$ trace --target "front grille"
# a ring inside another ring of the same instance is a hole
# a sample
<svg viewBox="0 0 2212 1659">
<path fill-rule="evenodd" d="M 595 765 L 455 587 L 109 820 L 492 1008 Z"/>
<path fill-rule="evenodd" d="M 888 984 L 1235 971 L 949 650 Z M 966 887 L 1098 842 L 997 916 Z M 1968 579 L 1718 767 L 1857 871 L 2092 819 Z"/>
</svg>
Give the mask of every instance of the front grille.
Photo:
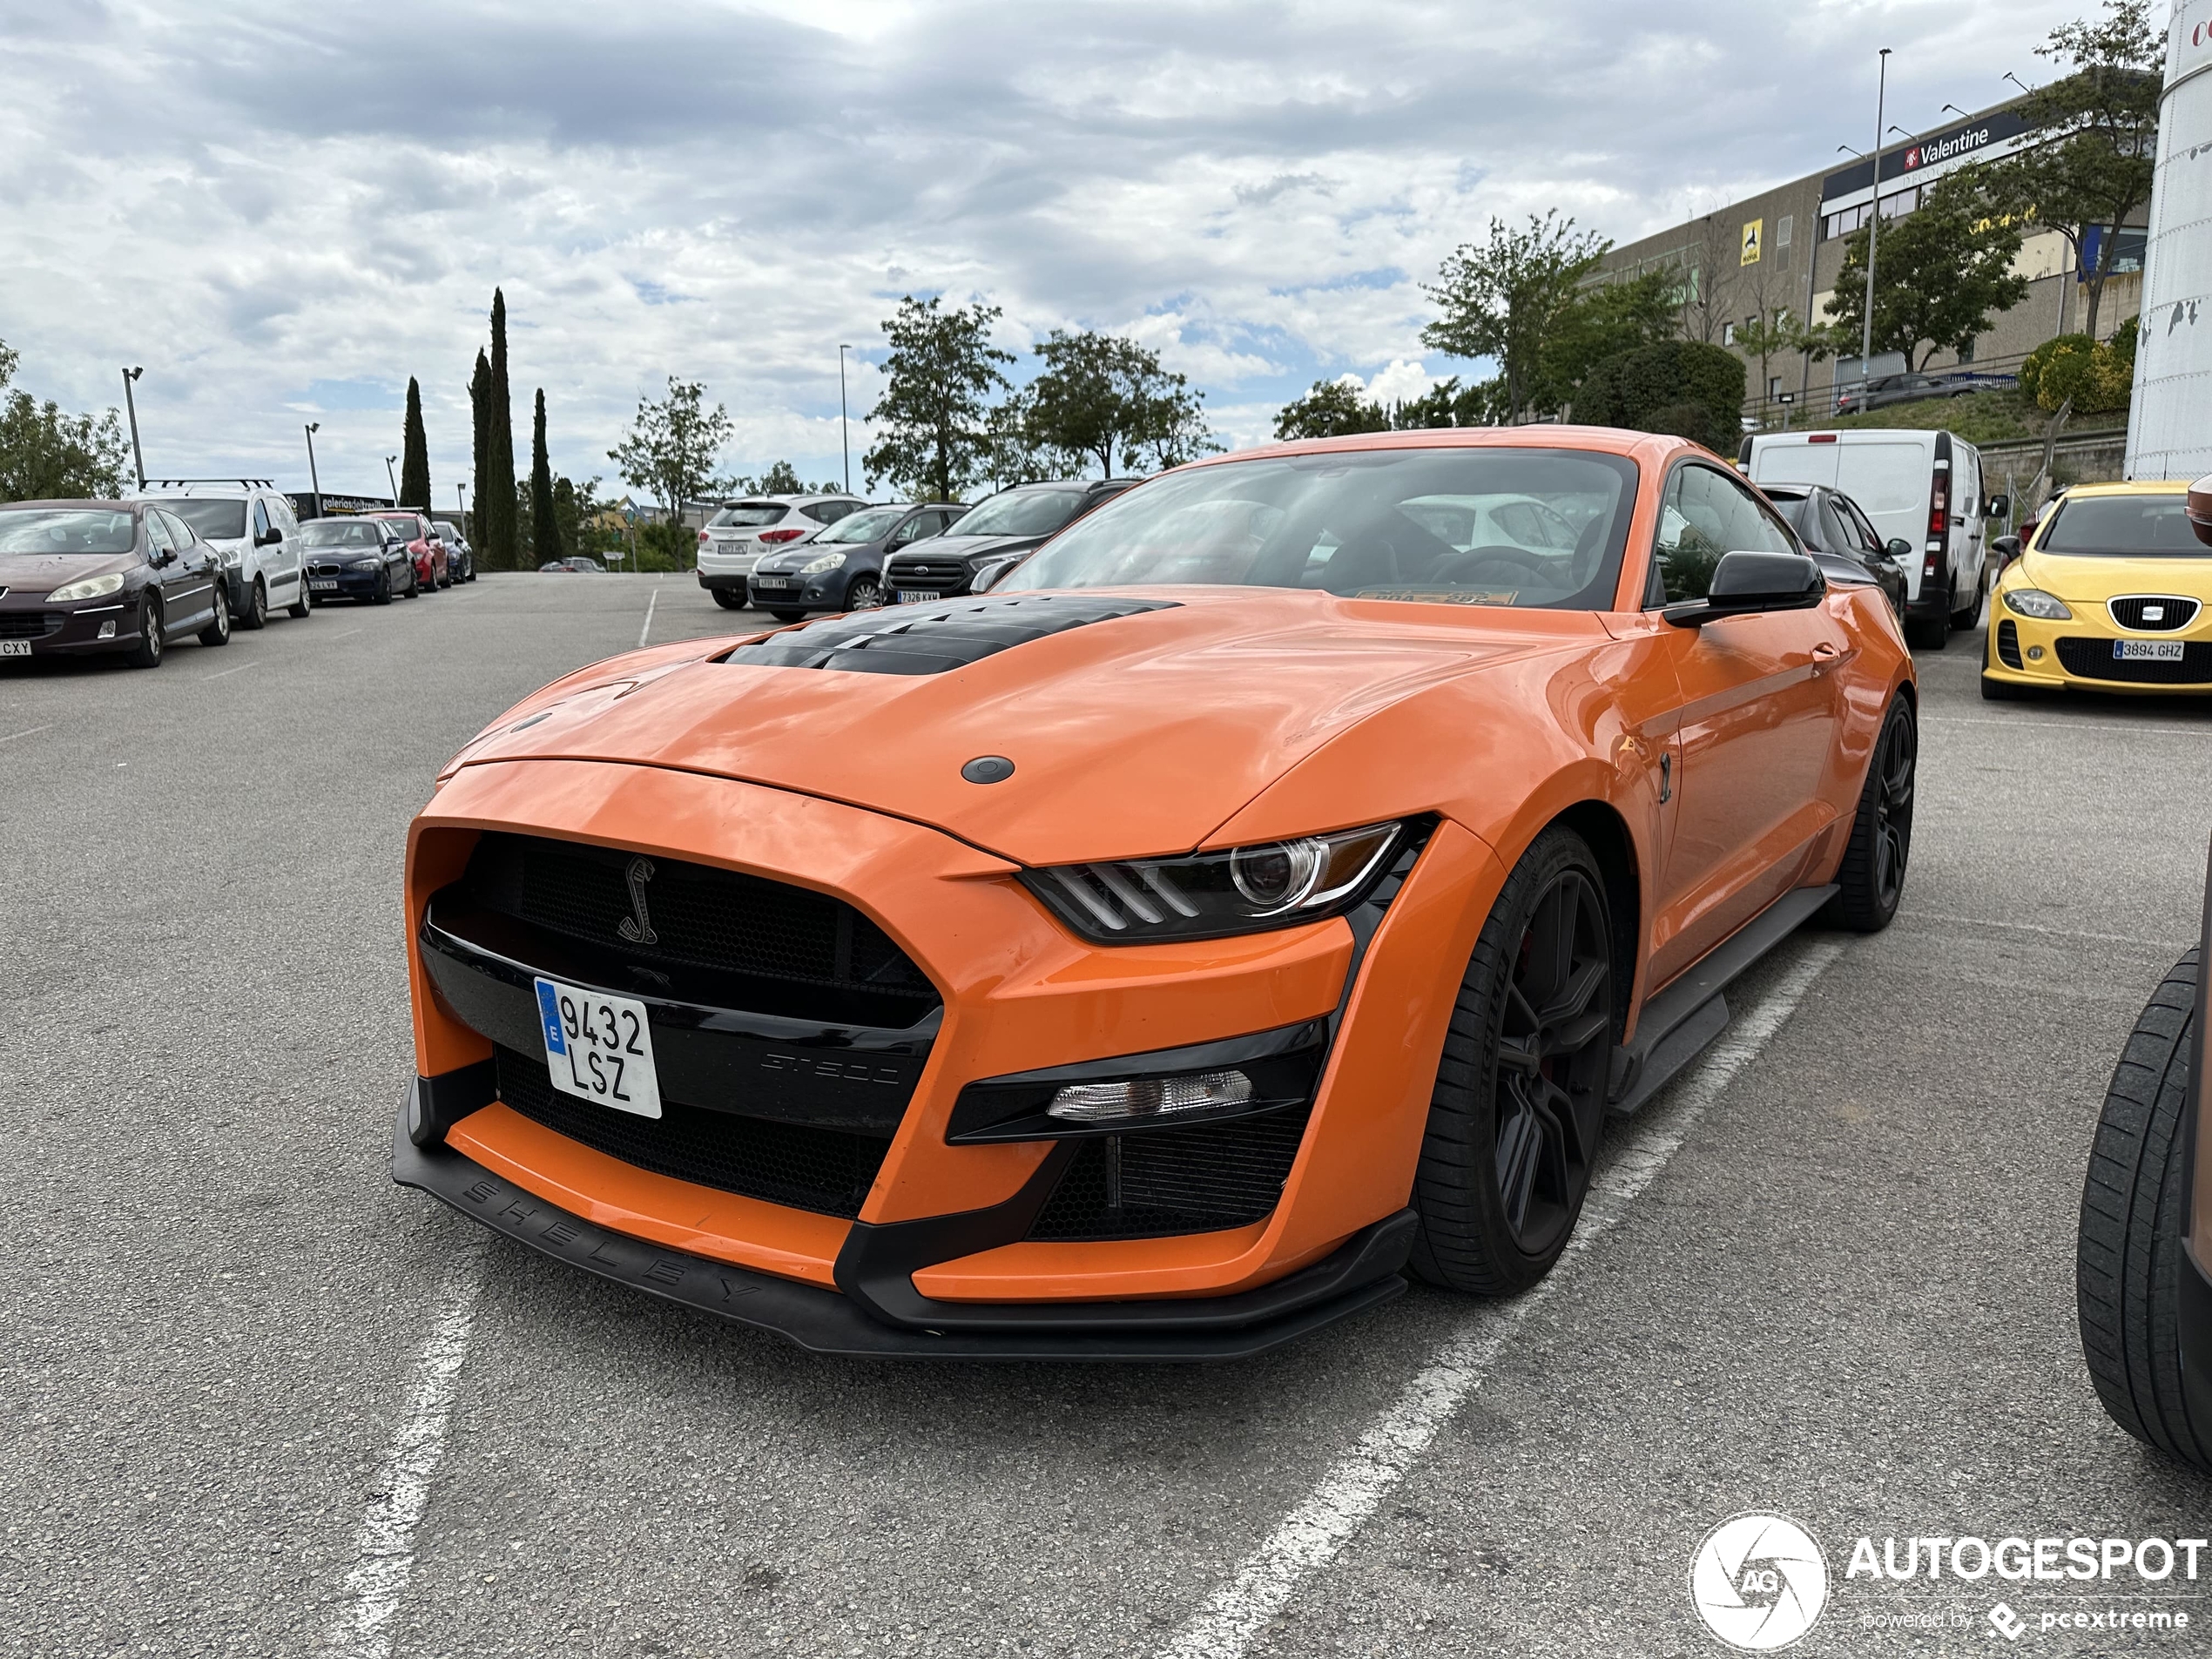
<svg viewBox="0 0 2212 1659">
<path fill-rule="evenodd" d="M 656 968 L 698 968 L 748 981 L 759 997 L 738 1003 L 709 997 L 716 1005 L 819 1018 L 826 1022 L 906 1026 L 923 1017 L 941 1001 L 925 974 L 881 929 L 853 907 L 827 894 L 764 878 L 667 858 L 643 858 L 613 848 L 501 833 L 486 833 L 473 853 L 465 880 L 475 904 L 546 930 L 585 948 L 587 963 L 608 985 L 634 984 L 639 969 L 664 984 Z M 642 899 L 646 927 L 637 924 Z"/>
<path fill-rule="evenodd" d="M 734 1194 L 848 1219 L 856 1217 L 889 1148 L 889 1139 L 744 1117 L 663 1099 L 664 1117 L 657 1120 L 608 1109 L 555 1089 L 542 1062 L 503 1047 L 495 1048 L 499 1098 L 512 1110 L 567 1138 L 645 1170 Z"/>
<path fill-rule="evenodd" d="M 2058 639 L 2055 651 L 2062 665 L 2070 673 L 2080 678 L 2118 683 L 2175 685 L 2212 684 L 2212 642 L 2186 642 L 2181 661 L 2124 660 L 2114 658 L 2113 640 L 2070 637 Z"/>
<path fill-rule="evenodd" d="M 62 613 L 13 612 L 0 614 L 0 638 L 27 639 L 41 637 L 57 631 L 63 624 Z"/>
<path fill-rule="evenodd" d="M 1303 1138 L 1311 1108 L 1302 1106 L 1247 1118 L 1085 1140 L 1029 1231 L 1029 1239 L 1062 1241 L 1127 1239 L 1225 1230 L 1258 1221 L 1272 1212 Z"/>
<path fill-rule="evenodd" d="M 2140 631 L 2174 631 L 2184 629 L 2195 620 L 2200 609 L 2199 601 L 2182 596 L 2139 595 L 2114 598 L 2107 602 L 2107 611 L 2116 624 L 2126 629 Z"/>
<path fill-rule="evenodd" d="M 2001 664 L 2015 671 L 2024 671 L 2017 627 L 2014 622 L 2008 618 L 2000 621 L 1996 640 L 1996 651 Z"/>
</svg>

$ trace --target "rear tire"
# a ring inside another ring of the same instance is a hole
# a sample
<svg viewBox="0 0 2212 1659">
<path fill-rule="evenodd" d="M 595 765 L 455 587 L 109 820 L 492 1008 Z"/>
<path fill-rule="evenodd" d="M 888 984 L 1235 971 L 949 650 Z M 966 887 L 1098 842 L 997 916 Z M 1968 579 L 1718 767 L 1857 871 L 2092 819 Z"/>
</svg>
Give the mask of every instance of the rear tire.
<svg viewBox="0 0 2212 1659">
<path fill-rule="evenodd" d="M 744 595 L 727 589 L 714 589 L 710 590 L 717 604 L 725 609 L 736 610 L 743 609 L 746 602 Z"/>
<path fill-rule="evenodd" d="M 1909 860 L 1917 772 L 1917 725 L 1909 699 L 1900 691 L 1892 702 L 1871 754 L 1838 876 L 1839 891 L 1824 908 L 1823 917 L 1829 924 L 1864 934 L 1881 931 L 1893 920 L 1900 900 Z"/>
<path fill-rule="evenodd" d="M 1586 1194 L 1602 1130 L 1616 1028 L 1613 989 L 1614 941 L 1602 872 L 1584 840 L 1571 830 L 1557 826 L 1543 833 L 1514 867 L 1481 930 L 1460 988 L 1436 1079 L 1413 1195 L 1420 1222 L 1409 1266 L 1423 1280 L 1469 1293 L 1502 1296 L 1527 1289 L 1549 1271 L 1571 1236 Z"/>
<path fill-rule="evenodd" d="M 2141 1012 L 2107 1089 L 2085 1182 L 2077 1238 L 2077 1309 L 2085 1361 L 2106 1413 L 2131 1435 L 2172 1457 L 2212 1474 L 2212 1426 L 2191 1423 L 2187 1414 L 2181 1359 L 2180 1275 L 2192 1271 L 2183 1254 L 2182 1229 L 2189 1147 L 2185 1116 L 2201 961 L 2193 949 L 2172 970 Z"/>
<path fill-rule="evenodd" d="M 1948 619 L 1951 630 L 1960 631 L 1971 631 L 1979 619 L 1987 590 L 1987 574 L 1986 566 L 1979 577 L 1968 605 L 1962 610 L 1953 611 Z"/>
<path fill-rule="evenodd" d="M 807 613 L 803 610 L 784 609 L 772 609 L 769 613 L 773 619 L 780 623 L 793 623 L 802 620 Z"/>
<path fill-rule="evenodd" d="M 257 576 L 249 590 L 246 609 L 235 617 L 237 626 L 248 631 L 259 631 L 266 627 L 269 613 L 268 597 L 265 581 Z"/>
</svg>

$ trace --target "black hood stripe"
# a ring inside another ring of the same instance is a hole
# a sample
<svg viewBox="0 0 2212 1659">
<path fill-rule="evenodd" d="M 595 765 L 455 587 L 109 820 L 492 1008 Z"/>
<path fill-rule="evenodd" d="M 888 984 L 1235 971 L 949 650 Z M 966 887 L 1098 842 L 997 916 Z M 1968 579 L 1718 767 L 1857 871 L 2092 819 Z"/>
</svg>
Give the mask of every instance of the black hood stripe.
<svg viewBox="0 0 2212 1659">
<path fill-rule="evenodd" d="M 1092 624 L 1172 607 L 1175 602 L 1040 593 L 997 597 L 980 597 L 853 613 L 787 631 L 732 651 L 720 660 L 738 664 L 925 676 L 962 667 L 1003 651 Z"/>
</svg>

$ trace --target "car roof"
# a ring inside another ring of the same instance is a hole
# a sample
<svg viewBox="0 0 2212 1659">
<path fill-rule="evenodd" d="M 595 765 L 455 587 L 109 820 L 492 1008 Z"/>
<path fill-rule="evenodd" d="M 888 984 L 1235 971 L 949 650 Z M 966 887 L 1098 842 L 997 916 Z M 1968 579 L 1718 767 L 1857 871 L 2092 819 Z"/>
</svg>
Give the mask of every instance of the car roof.
<svg viewBox="0 0 2212 1659">
<path fill-rule="evenodd" d="M 1569 448 L 1658 461 L 1684 451 L 1728 463 L 1704 447 L 1679 437 L 1610 428 L 1557 423 L 1541 423 L 1514 427 L 1423 428 L 1281 442 L 1195 460 L 1178 470 L 1221 465 L 1254 459 L 1380 449 L 1455 448 Z"/>
<path fill-rule="evenodd" d="M 71 508 L 99 510 L 130 511 L 154 504 L 148 501 L 99 498 L 44 498 L 13 501 L 0 504 L 0 509 Z"/>
</svg>

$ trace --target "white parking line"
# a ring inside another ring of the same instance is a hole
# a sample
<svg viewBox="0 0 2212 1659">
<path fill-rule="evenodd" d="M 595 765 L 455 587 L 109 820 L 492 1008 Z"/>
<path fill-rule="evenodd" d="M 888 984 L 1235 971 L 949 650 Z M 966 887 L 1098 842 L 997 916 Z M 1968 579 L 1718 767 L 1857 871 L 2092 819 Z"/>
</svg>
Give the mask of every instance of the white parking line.
<svg viewBox="0 0 2212 1659">
<path fill-rule="evenodd" d="M 2011 931 L 2020 931 L 2046 936 L 2131 944 L 2160 949 L 2185 950 L 2186 941 L 2150 939 L 2136 936 L 2005 921 L 1946 913 L 1900 910 L 1899 919 L 1942 922 Z"/>
<path fill-rule="evenodd" d="M 1919 724 L 1924 726 L 1997 726 L 2022 729 L 2104 732 L 2128 734 L 2178 735 L 2212 738 L 2212 725 L 2190 728 L 2131 725 L 2122 722 L 2084 718 L 2078 721 L 2042 721 L 2019 719 L 1939 716 L 1925 718 Z"/>
<path fill-rule="evenodd" d="M 257 661 L 242 664 L 232 668 L 221 671 L 201 678 L 205 682 L 231 676 L 261 664 Z"/>
<path fill-rule="evenodd" d="M 319 636 L 328 642 L 352 637 L 365 631 L 359 627 L 332 634 L 326 634 Z"/>
<path fill-rule="evenodd" d="M 650 596 L 648 607 L 638 639 L 638 646 L 641 650 L 645 645 L 651 624 L 658 595 L 658 584 L 653 593 Z"/>
<path fill-rule="evenodd" d="M 467 1241 L 455 1258 L 442 1289 L 440 1317 L 416 1360 L 406 1408 L 356 1535 L 353 1566 L 342 1604 L 326 1636 L 326 1650 L 354 1659 L 387 1659 L 393 1645 L 390 1622 L 408 1585 L 415 1560 L 415 1538 L 442 1455 L 458 1374 L 469 1352 L 485 1239 L 481 1236 Z"/>
<path fill-rule="evenodd" d="M 4 737 L 0 737 L 0 743 L 11 742 L 52 728 L 54 723 L 49 723 L 17 732 Z"/>
<path fill-rule="evenodd" d="M 1843 953 L 1842 942 L 1828 939 L 1811 944 L 1762 1001 L 1734 1023 L 1685 1078 L 1668 1090 L 1664 1109 L 1646 1120 L 1594 1184 L 1574 1238 L 1543 1285 L 1480 1319 L 1450 1339 L 1351 1451 L 1327 1471 L 1305 1499 L 1207 1599 L 1162 1652 L 1162 1659 L 1238 1659 L 1309 1575 L 1332 1561 L 1477 1388 L 1507 1341 L 1567 1278 L 1570 1269 L 1662 1170 L 1730 1082 L 1761 1052 L 1824 971 Z"/>
</svg>

